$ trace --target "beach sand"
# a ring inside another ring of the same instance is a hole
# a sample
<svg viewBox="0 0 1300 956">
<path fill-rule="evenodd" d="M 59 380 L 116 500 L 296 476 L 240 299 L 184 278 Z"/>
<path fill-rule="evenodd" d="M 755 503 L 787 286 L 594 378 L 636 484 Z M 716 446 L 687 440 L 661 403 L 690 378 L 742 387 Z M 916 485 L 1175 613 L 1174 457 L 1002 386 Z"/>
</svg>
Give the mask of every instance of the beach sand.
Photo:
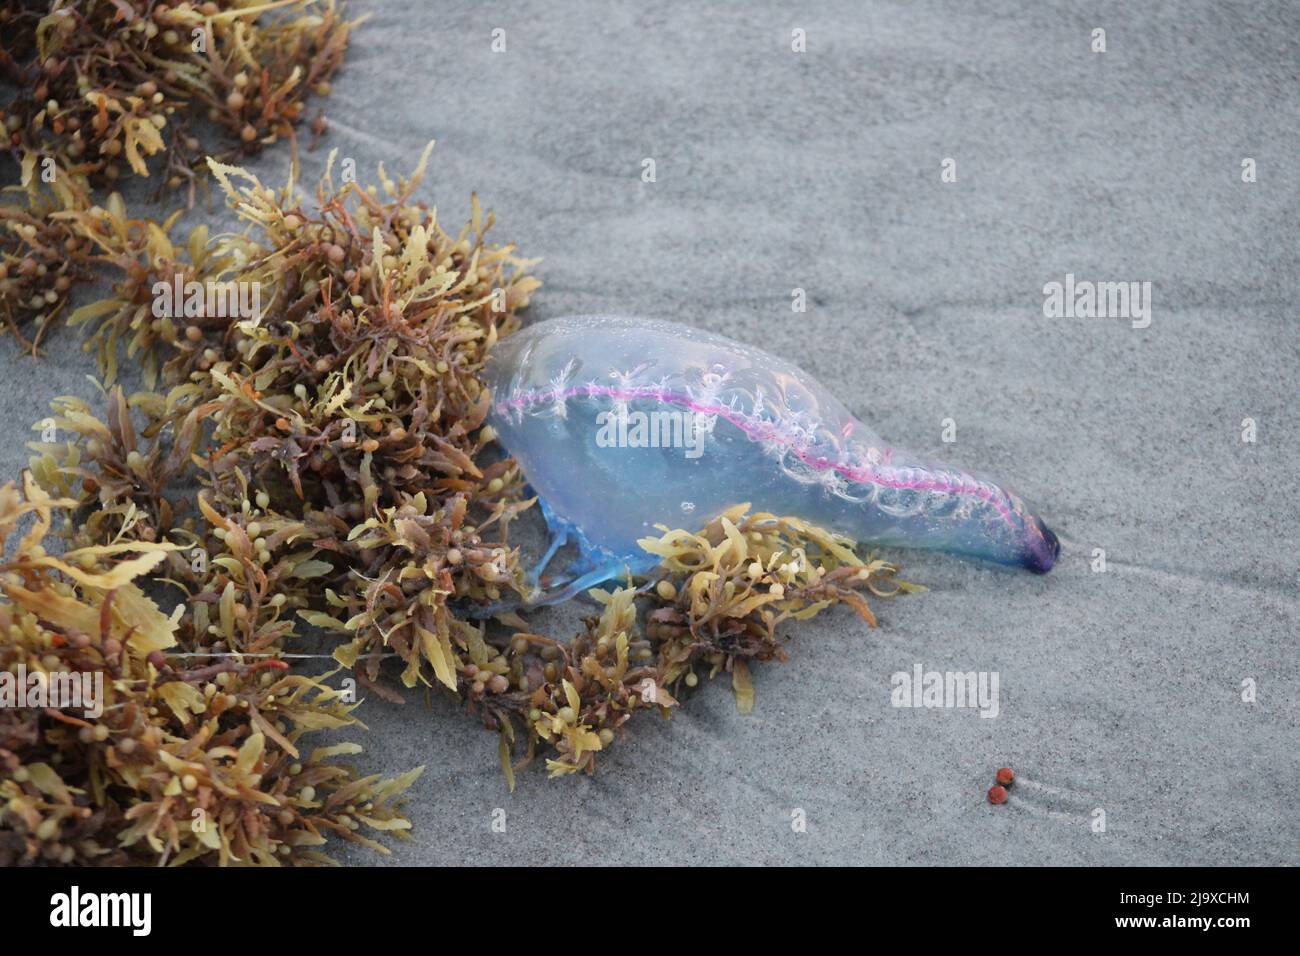
<svg viewBox="0 0 1300 956">
<path fill-rule="evenodd" d="M 388 774 L 426 765 L 409 798 L 414 837 L 386 859 L 359 847 L 334 848 L 353 864 L 1294 864 L 1300 861 L 1300 687 L 1296 489 L 1300 336 L 1297 330 L 1300 9 L 1279 4 L 1079 4 L 835 3 L 798 15 L 767 5 L 468 4 L 354 0 L 351 11 L 370 13 L 325 104 L 331 132 L 302 161 L 304 183 L 314 182 L 331 147 L 355 161 L 359 179 L 413 167 L 426 140 L 439 140 L 421 193 L 451 228 L 467 217 L 471 190 L 500 216 L 494 235 L 543 260 L 531 319 L 585 311 L 656 316 L 699 325 L 793 359 L 897 446 L 1002 478 L 1034 503 L 1064 545 L 1057 569 L 1042 577 L 930 554 L 888 552 L 928 593 L 875 604 L 882 626 L 872 631 L 845 608 L 788 630 L 790 662 L 757 667 L 755 712 L 739 715 L 725 677 L 689 692 L 670 721 L 643 714 L 589 777 L 549 780 L 539 760 L 508 794 L 496 757 L 496 738 L 442 697 L 362 704 L 359 768 Z M 56 394 L 94 395 L 77 333 L 56 331 L 42 360 L 25 359 L 3 338 L 4 475 L 18 475 L 30 432 Z M 924 670 L 997 673 L 1000 711 L 891 707 L 891 674 Z M 1150 320 L 1044 316 L 1044 285 L 1075 280 L 1150 283 Z M 1008 805 L 991 807 L 983 795 L 1001 765 L 1022 775 Z M 569 633 L 590 605 L 544 612 L 537 626 Z M 251 165 L 267 181 L 283 180 L 288 150 L 273 149 Z M 201 203 L 189 221 L 230 222 Z M 1106 53 L 1091 52 L 1093 27 L 1106 29 Z M 1255 159 L 1258 182 L 1242 182 L 1242 159 Z M 806 30 L 806 53 L 791 52 L 793 29 Z M 806 290 L 807 312 L 792 312 L 793 289 Z M 505 29 L 505 52 L 491 52 L 495 28 Z M 943 182 L 944 160 L 955 160 L 956 182 Z"/>
</svg>

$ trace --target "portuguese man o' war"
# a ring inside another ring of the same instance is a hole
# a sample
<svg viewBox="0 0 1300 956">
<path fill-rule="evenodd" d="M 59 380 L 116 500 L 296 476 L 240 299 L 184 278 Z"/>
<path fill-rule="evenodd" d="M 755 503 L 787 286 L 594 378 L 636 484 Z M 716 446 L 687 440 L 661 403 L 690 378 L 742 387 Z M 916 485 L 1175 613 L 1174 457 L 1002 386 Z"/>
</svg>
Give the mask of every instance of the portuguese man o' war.
<svg viewBox="0 0 1300 956">
<path fill-rule="evenodd" d="M 489 362 L 486 376 L 494 394 L 489 421 L 538 496 L 553 539 L 538 567 L 539 572 L 568 540 L 579 545 L 578 561 L 535 603 L 553 603 L 614 578 L 651 572 L 659 559 L 640 548 L 637 539 L 656 534 L 656 525 L 697 529 L 732 506 L 746 502 L 758 511 L 798 517 L 870 545 L 934 549 L 1046 573 L 1059 555 L 1059 540 L 1017 496 L 985 479 L 890 448 L 813 378 L 785 360 L 712 333 L 665 321 L 576 315 L 535 324 L 501 341 Z"/>
</svg>

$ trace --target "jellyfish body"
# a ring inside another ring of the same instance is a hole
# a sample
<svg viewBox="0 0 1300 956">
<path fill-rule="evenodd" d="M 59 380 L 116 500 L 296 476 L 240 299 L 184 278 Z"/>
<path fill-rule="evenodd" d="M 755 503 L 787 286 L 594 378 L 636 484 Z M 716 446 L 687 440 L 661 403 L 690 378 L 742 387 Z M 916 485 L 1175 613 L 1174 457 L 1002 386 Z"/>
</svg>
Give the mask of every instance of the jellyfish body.
<svg viewBox="0 0 1300 956">
<path fill-rule="evenodd" d="M 799 517 L 871 545 L 935 549 L 1045 573 L 1060 553 L 1056 537 L 1015 495 L 987 479 L 890 448 L 819 383 L 788 361 L 717 335 L 663 320 L 577 315 L 539 323 L 501 341 L 488 364 L 487 379 L 494 394 L 490 422 L 540 498 L 555 539 L 545 562 L 566 538 L 576 538 L 582 553 L 566 594 L 626 572 L 645 573 L 657 562 L 636 543 L 660 526 L 698 528 L 737 503 L 748 502 L 755 510 Z"/>
</svg>

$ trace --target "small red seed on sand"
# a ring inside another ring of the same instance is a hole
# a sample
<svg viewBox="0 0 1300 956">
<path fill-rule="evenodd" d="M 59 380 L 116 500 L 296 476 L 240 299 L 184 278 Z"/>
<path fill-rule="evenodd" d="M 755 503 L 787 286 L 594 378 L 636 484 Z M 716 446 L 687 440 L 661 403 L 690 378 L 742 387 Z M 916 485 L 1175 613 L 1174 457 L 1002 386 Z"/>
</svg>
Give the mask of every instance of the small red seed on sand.
<svg viewBox="0 0 1300 956">
<path fill-rule="evenodd" d="M 996 775 L 996 779 L 997 783 L 1005 787 L 1009 787 L 1013 784 L 1015 775 L 1012 769 L 1008 767 L 1004 767 L 997 770 Z"/>
<path fill-rule="evenodd" d="M 989 789 L 987 794 L 989 802 L 996 805 L 1005 803 L 1008 797 L 1007 790 L 1002 785 L 994 785 Z"/>
</svg>

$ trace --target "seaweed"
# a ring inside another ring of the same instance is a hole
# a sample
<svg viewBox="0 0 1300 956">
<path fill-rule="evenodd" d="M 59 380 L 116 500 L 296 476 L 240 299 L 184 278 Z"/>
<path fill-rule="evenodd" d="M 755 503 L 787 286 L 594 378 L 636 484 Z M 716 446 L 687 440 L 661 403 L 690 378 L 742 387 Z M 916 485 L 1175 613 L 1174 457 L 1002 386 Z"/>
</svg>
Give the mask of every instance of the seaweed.
<svg viewBox="0 0 1300 956">
<path fill-rule="evenodd" d="M 125 171 L 144 178 L 156 173 L 170 190 L 187 189 L 192 204 L 196 174 L 204 173 L 207 154 L 228 158 L 250 154 L 294 134 L 295 127 L 306 117 L 306 96 L 329 94 L 331 78 L 341 64 L 354 22 L 344 19 L 334 0 L 231 0 L 170 4 L 145 0 L 98 0 L 37 2 L 10 0 L 0 13 L 4 45 L 0 49 L 0 76 L 19 89 L 1 115 L 10 149 L 27 185 L 47 159 L 67 174 L 101 185 L 118 179 Z"/>
<path fill-rule="evenodd" d="M 661 526 L 662 536 L 643 539 L 640 546 L 663 559 L 657 574 L 642 587 L 589 592 L 605 609 L 566 645 L 526 632 L 517 632 L 505 651 L 505 665 L 519 691 L 493 702 L 502 735 L 502 761 L 512 786 L 514 769 L 507 757 L 515 737 L 511 713 L 524 719 L 530 732 L 521 766 L 533 758 L 540 744 L 555 754 L 545 762 L 553 777 L 595 768 L 596 753 L 610 747 L 636 710 L 669 713 L 701 679 L 729 673 L 740 712 L 750 712 L 755 699 L 749 663 L 786 659 L 786 649 L 776 630 L 788 621 L 805 620 L 834 605 L 847 604 L 871 627 L 878 625 L 863 592 L 882 597 L 924 589 L 896 578 L 896 567 L 880 559 L 862 560 L 850 540 L 793 518 L 749 512 L 749 504 L 739 504 L 696 533 Z"/>
<path fill-rule="evenodd" d="M 26 350 L 35 353 L 47 329 L 64 312 L 73 285 L 89 280 L 94 273 L 88 260 L 89 243 L 74 234 L 56 214 L 86 208 L 90 202 L 85 183 L 66 176 L 48 184 L 34 179 L 24 187 L 14 186 L 4 190 L 6 201 L 0 204 L 0 328 L 13 334 Z M 23 328 L 36 327 L 29 340 Z"/>
<path fill-rule="evenodd" d="M 131 177 L 153 177 L 155 198 L 183 191 L 191 207 L 211 155 L 228 160 L 248 156 L 284 138 L 297 150 L 296 127 L 306 118 L 308 96 L 327 94 L 358 20 L 346 20 L 335 0 L 246 0 L 169 4 L 143 0 L 89 0 L 85 2 L 8 0 L 0 9 L 0 81 L 14 87 L 14 94 L 0 110 L 0 124 L 17 174 L 0 209 L 0 329 L 10 331 L 29 351 L 36 352 L 49 325 L 63 314 L 72 286 L 93 276 L 100 250 L 65 218 L 92 211 L 93 191 Z M 311 121 L 313 144 L 326 129 L 323 114 Z M 143 224 L 139 240 L 148 245 L 150 230 Z"/>
<path fill-rule="evenodd" d="M 66 864 L 181 863 L 208 857 L 219 863 L 329 863 L 319 848 L 329 833 L 388 852 L 362 830 L 400 832 L 410 826 L 393 805 L 420 770 L 390 781 L 358 776 L 333 758 L 361 750 L 347 742 L 300 753 L 298 744 L 305 732 L 360 725 L 338 691 L 311 677 L 289 673 L 283 660 L 221 661 L 181 670 L 168 656 L 176 644 L 178 615 L 166 615 L 136 583 L 179 546 L 127 539 L 66 550 L 59 558 L 47 554 L 43 542 L 55 521 L 67 518 L 77 501 L 48 496 L 28 474 L 20 492 L 12 482 L 0 488 L 0 531 L 9 555 L 0 566 L 1 669 L 13 689 L 13 676 L 24 674 L 24 691 L 43 690 L 70 675 L 95 677 L 100 689 L 96 701 L 52 701 L 48 707 L 0 707 L 0 866 L 37 862 Z M 13 544 L 25 516 L 34 517 L 33 526 Z"/>
<path fill-rule="evenodd" d="M 403 702 L 403 688 L 446 692 L 496 734 L 506 780 L 541 754 L 552 777 L 593 770 L 636 712 L 670 714 L 703 676 L 730 675 L 740 710 L 753 706 L 752 662 L 785 659 L 782 626 L 844 603 L 875 625 L 865 597 L 911 590 L 885 561 L 860 559 L 849 540 L 802 522 L 737 507 L 700 530 L 667 529 L 641 544 L 663 561 L 653 581 L 590 595 L 603 606 L 570 641 L 536 633 L 519 614 L 501 610 L 531 593 L 510 528 L 533 506 L 524 478 L 484 422 L 490 398 L 480 373 L 498 340 L 516 330 L 539 282 L 513 247 L 488 238 L 495 221 L 472 196 L 469 220 L 452 233 L 415 195 L 430 154 L 427 148 L 410 176 L 393 179 L 380 166 L 377 185 L 332 181 L 333 154 L 310 202 L 299 193 L 294 170 L 283 188 L 270 188 L 244 169 L 211 160 L 211 174 L 244 228 L 214 237 L 202 226 L 175 240 L 177 222 L 133 219 L 117 194 L 94 206 L 73 195 L 53 216 L 112 287 L 108 296 L 68 314 L 98 358 L 105 382 L 102 409 L 74 397 L 58 397 L 33 451 L 24 497 L 6 490 L 12 512 L 68 516 L 56 533 L 65 556 L 56 561 L 26 538 L 1 574 L 14 624 L 0 650 L 0 670 L 17 664 L 105 672 L 116 696 L 101 720 L 39 713 L 6 714 L 0 745 L 0 788 L 16 802 L 0 813 L 0 854 L 22 862 L 318 863 L 328 833 L 384 849 L 364 828 L 400 836 L 409 825 L 394 803 L 420 771 L 382 782 L 337 762 L 354 744 L 302 751 L 299 738 L 313 730 L 356 725 L 354 698 L 329 682 L 344 673 L 378 697 Z M 329 643 L 336 670 L 310 677 L 291 667 L 308 638 Z M 114 381 L 123 352 L 141 365 L 147 388 L 131 396 Z M 18 599 L 75 604 L 76 627 Z M 154 593 L 180 595 L 171 616 L 159 610 Z M 211 829 L 193 831 L 196 809 Z"/>
</svg>

